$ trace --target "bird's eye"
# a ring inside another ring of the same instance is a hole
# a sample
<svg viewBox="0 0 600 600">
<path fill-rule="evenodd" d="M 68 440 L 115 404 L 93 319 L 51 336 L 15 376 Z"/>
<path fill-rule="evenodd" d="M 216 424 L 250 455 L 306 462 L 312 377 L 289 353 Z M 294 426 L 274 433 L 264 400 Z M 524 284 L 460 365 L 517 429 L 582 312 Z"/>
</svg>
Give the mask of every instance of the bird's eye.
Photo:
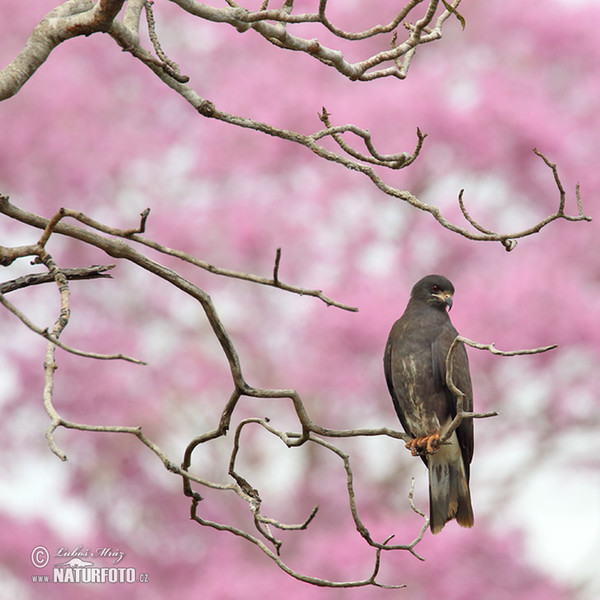
<svg viewBox="0 0 600 600">
<path fill-rule="evenodd" d="M 433 284 L 431 290 L 434 293 L 436 293 L 440 291 L 440 287 L 436 284 Z"/>
</svg>

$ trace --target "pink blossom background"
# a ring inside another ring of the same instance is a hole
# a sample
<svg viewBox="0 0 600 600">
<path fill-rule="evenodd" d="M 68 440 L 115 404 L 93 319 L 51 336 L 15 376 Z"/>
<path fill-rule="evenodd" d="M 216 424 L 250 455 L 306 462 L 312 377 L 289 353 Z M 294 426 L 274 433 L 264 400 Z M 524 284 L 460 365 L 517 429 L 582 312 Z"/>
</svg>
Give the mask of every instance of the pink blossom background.
<svg viewBox="0 0 600 600">
<path fill-rule="evenodd" d="M 514 0 L 461 4 L 467 27 L 448 21 L 441 41 L 419 49 L 406 81 L 350 82 L 305 55 L 278 50 L 254 34 L 186 18 L 174 4 L 154 4 L 162 46 L 191 78 L 190 85 L 220 109 L 307 133 L 321 128 L 317 114 L 325 105 L 335 124 L 350 122 L 370 130 L 381 152 L 412 151 L 417 126 L 428 135 L 422 155 L 408 170 L 386 175 L 389 182 L 441 207 L 447 216 L 460 223 L 457 195 L 462 187 L 471 215 L 485 226 L 505 231 L 526 227 L 555 210 L 559 199 L 550 171 L 531 150 L 535 146 L 559 166 L 571 213 L 576 213 L 575 184 L 580 181 L 585 210 L 593 223 L 555 222 L 508 253 L 499 245 L 470 242 L 445 230 L 430 218 L 380 193 L 367 180 L 292 144 L 204 119 L 106 35 L 75 39 L 58 47 L 23 90 L 0 106 L 0 191 L 22 208 L 48 216 L 64 205 L 115 227 L 133 227 L 144 207 L 151 207 L 147 236 L 225 268 L 270 275 L 277 247 L 282 247 L 281 278 L 359 307 L 357 314 L 326 307 L 318 300 L 215 276 L 169 259 L 159 259 L 210 292 L 239 352 L 246 378 L 253 386 L 297 388 L 315 422 L 331 428 L 398 426 L 385 385 L 380 361 L 388 330 L 404 308 L 411 285 L 425 273 L 444 272 L 457 287 L 451 319 L 464 336 L 508 350 L 558 343 L 559 349 L 540 357 L 501 358 L 470 350 L 477 410 L 499 410 L 500 417 L 477 422 L 472 482 L 476 524 L 469 532 L 451 524 L 436 538 L 427 533 L 418 548 L 424 563 L 404 552 L 384 554 L 380 581 L 408 584 L 406 591 L 321 589 L 292 580 L 248 542 L 194 524 L 179 481 L 134 438 L 59 430 L 55 438 L 70 460 L 62 464 L 45 446 L 47 420 L 42 401 L 44 343 L 7 312 L 1 312 L 0 389 L 3 466 L 0 475 L 0 570 L 12 598 L 109 598 L 119 586 L 33 584 L 32 548 L 110 547 L 127 553 L 123 563 L 149 575 L 149 583 L 126 586 L 130 598 L 195 597 L 212 598 L 381 598 L 590 599 L 600 594 L 596 557 L 600 551 L 599 374 L 600 254 L 598 246 L 600 40 L 591 24 L 600 17 L 598 4 L 550 2 L 544 8 Z M 138 425 L 178 463 L 190 438 L 215 426 L 232 387 L 227 365 L 197 303 L 127 264 L 118 264 L 111 280 L 71 284 L 73 316 L 63 340 L 87 350 L 130 353 L 150 362 L 148 367 L 93 361 L 59 352 L 54 403 L 64 417 L 85 423 Z M 261 492 L 268 516 L 300 523 L 317 503 L 321 510 L 307 532 L 283 533 L 282 557 L 294 568 L 319 577 L 362 580 L 372 570 L 373 556 L 352 526 L 340 459 L 313 447 L 289 450 L 262 431 L 248 430 L 239 469 Z M 359 511 L 376 539 L 412 542 L 422 524 L 407 504 L 411 477 L 416 477 L 416 504 L 426 509 L 426 471 L 395 440 L 371 439 L 340 442 L 353 459 Z M 6 0 L 0 4 L 0 65 L 7 65 L 21 49 L 33 27 L 56 2 Z M 48 287 L 12 293 L 10 299 L 40 325 L 51 326 L 59 310 L 57 290 Z M 279 429 L 298 429 L 289 401 L 243 399 L 235 418 L 268 416 Z M 112 262 L 102 252 L 55 236 L 48 247 L 62 267 Z M 209 518 L 252 527 L 244 504 L 224 494 L 208 493 L 199 510 Z M 200 476 L 226 482 L 230 438 L 198 451 L 194 466 Z M 357 2 L 330 15 L 356 30 L 393 16 L 383 3 Z M 1 218 L 2 245 L 34 242 L 38 234 Z M 30 270 L 27 260 L 3 272 L 3 281 Z M 350 61 L 359 59 L 355 49 L 343 47 Z"/>
</svg>

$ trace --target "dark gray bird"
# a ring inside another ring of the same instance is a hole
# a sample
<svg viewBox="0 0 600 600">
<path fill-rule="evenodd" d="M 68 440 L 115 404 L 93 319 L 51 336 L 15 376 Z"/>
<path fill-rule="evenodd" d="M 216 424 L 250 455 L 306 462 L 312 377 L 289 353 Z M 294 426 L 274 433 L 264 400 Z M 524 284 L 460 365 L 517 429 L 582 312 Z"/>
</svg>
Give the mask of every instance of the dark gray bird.
<svg viewBox="0 0 600 600">
<path fill-rule="evenodd" d="M 388 387 L 397 413 L 404 430 L 415 439 L 406 444 L 414 456 L 419 455 L 427 466 L 429 473 L 430 527 L 433 534 L 438 534 L 449 520 L 454 519 L 463 527 L 473 527 L 474 520 L 468 483 L 474 443 L 472 419 L 465 419 L 446 442 L 440 445 L 439 440 L 457 412 L 457 398 L 446 385 L 446 359 L 450 346 L 458 334 L 451 322 L 447 311 L 452 307 L 453 285 L 448 279 L 440 275 L 428 275 L 414 285 L 409 302 L 403 314 L 392 327 L 385 350 L 384 367 Z M 462 342 L 452 353 L 453 384 L 464 393 L 463 410 L 473 411 L 472 387 L 466 350 Z"/>
</svg>

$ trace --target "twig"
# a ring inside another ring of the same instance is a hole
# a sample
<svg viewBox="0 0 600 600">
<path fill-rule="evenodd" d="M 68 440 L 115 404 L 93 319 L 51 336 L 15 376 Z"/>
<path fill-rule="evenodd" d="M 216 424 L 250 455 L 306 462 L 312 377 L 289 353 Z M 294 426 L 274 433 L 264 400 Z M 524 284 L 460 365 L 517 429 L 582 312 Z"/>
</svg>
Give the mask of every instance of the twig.
<svg viewBox="0 0 600 600">
<path fill-rule="evenodd" d="M 17 317 L 30 329 L 53 344 L 68 352 L 79 356 L 103 360 L 123 360 L 141 365 L 146 365 L 147 363 L 138 359 L 122 354 L 105 354 L 83 351 L 72 347 L 64 343 L 46 329 L 43 329 L 37 326 L 26 316 L 0 294 L 0 303 Z"/>
<path fill-rule="evenodd" d="M 319 507 L 315 506 L 308 517 L 303 523 L 297 524 L 285 524 L 270 518 L 260 515 L 256 518 L 262 522 L 267 523 L 276 527 L 283 530 L 305 530 L 309 525 L 317 514 Z"/>
<path fill-rule="evenodd" d="M 276 256 L 274 265 L 273 274 L 273 282 L 275 286 L 279 286 L 279 271 L 281 256 L 281 248 L 279 247 L 276 252 Z"/>
<path fill-rule="evenodd" d="M 580 221 L 591 222 L 592 218 L 584 214 L 580 193 L 580 187 L 579 182 L 576 186 L 575 192 L 578 210 L 577 215 L 569 215 L 565 213 L 566 194 L 560 178 L 556 164 L 552 162 L 541 152 L 534 147 L 533 151 L 552 171 L 554 180 L 559 194 L 559 204 L 556 212 L 546 217 L 533 226 L 512 234 L 499 234 L 482 226 L 473 219 L 466 208 L 463 199 L 464 190 L 460 191 L 458 199 L 461 211 L 466 220 L 482 235 L 478 236 L 464 236 L 476 240 L 483 240 L 500 241 L 508 252 L 512 250 L 517 246 L 517 239 L 526 237 L 537 233 L 543 228 L 555 220 L 562 219 L 569 221 Z M 462 235 L 462 231 L 456 231 Z"/>
<path fill-rule="evenodd" d="M 145 232 L 146 223 L 150 213 L 150 208 L 146 208 L 140 214 L 140 218 L 141 216 L 139 227 L 125 230 L 120 234 L 123 237 L 130 237 L 136 234 L 140 234 Z"/>
<path fill-rule="evenodd" d="M 66 268 L 60 269 L 63 274 L 69 281 L 74 280 L 82 280 L 104 278 L 113 278 L 107 271 L 113 269 L 116 265 L 93 265 L 93 266 L 81 268 Z M 23 276 L 6 282 L 0 283 L 0 294 L 4 294 L 31 286 L 55 281 L 49 273 L 36 273 Z"/>
<path fill-rule="evenodd" d="M 156 33 L 156 25 L 152 9 L 153 1 L 147 0 L 144 2 L 144 6 L 146 17 L 149 37 L 152 43 L 158 57 L 162 62 L 167 72 L 170 71 L 172 76 L 182 83 L 189 81 L 189 77 L 181 74 L 180 71 L 179 66 L 167 56 L 163 50 Z"/>
</svg>

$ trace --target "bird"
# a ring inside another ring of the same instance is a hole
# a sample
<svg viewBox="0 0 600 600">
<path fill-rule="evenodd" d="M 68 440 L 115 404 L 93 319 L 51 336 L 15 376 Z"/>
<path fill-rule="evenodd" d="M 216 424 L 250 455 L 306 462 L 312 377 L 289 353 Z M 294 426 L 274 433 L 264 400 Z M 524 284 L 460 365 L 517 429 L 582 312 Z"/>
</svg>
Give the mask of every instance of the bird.
<svg viewBox="0 0 600 600">
<path fill-rule="evenodd" d="M 448 313 L 453 303 L 454 285 L 443 275 L 431 274 L 422 278 L 413 286 L 409 301 L 403 314 L 392 326 L 384 352 L 384 372 L 394 407 L 405 432 L 413 438 L 405 444 L 414 456 L 420 456 L 429 471 L 429 487 L 430 529 L 433 534 L 438 534 L 449 520 L 455 519 L 461 527 L 473 527 L 474 519 L 469 485 L 470 467 L 474 450 L 473 420 L 466 417 L 445 442 L 440 442 L 457 412 L 458 396 L 446 384 L 446 359 L 451 346 L 458 334 L 451 322 Z M 467 354 L 463 342 L 454 347 L 452 355 L 452 383 L 463 395 L 462 411 L 473 412 L 473 393 Z"/>
</svg>

